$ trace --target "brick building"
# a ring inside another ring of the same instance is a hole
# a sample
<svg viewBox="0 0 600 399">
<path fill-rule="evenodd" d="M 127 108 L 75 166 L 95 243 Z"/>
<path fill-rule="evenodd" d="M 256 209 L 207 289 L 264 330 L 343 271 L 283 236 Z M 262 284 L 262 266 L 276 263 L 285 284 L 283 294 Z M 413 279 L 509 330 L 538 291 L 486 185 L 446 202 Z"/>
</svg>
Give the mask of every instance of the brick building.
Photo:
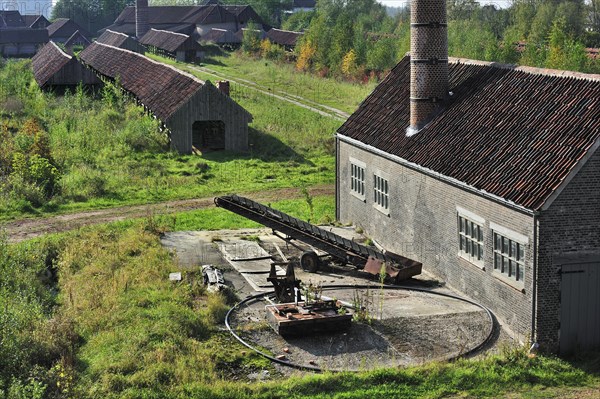
<svg viewBox="0 0 600 399">
<path fill-rule="evenodd" d="M 600 76 L 447 58 L 445 5 L 443 1 L 413 0 L 411 7 L 411 54 L 402 60 L 337 132 L 337 218 L 343 222 L 352 222 L 387 249 L 423 263 L 423 267 L 451 287 L 491 308 L 500 322 L 523 342 L 538 342 L 544 350 L 566 352 L 600 347 L 600 166 Z"/>
</svg>

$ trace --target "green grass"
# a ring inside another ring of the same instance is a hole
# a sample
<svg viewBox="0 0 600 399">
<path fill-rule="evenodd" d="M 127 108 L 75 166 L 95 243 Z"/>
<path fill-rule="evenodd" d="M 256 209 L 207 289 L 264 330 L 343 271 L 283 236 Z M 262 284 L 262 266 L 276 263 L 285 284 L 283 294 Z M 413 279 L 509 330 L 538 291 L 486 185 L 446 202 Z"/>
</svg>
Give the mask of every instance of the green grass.
<svg viewBox="0 0 600 399">
<path fill-rule="evenodd" d="M 220 56 L 214 56 L 201 65 L 233 79 L 241 79 L 253 82 L 274 92 L 283 91 L 293 95 L 299 96 L 311 101 L 332 107 L 350 113 L 356 110 L 365 97 L 372 92 L 377 83 L 357 84 L 331 78 L 319 78 L 312 74 L 297 71 L 292 64 L 261 59 L 256 59 L 236 53 L 227 53 Z M 196 75 L 196 71 L 185 64 L 176 62 L 159 57 L 150 56 L 160 61 L 169 63 Z M 197 77 L 214 81 L 218 79 L 211 75 L 198 73 Z"/>
<path fill-rule="evenodd" d="M 335 178 L 334 163 L 334 133 L 340 122 L 285 102 L 274 102 L 273 98 L 253 91 L 232 91 L 232 97 L 254 115 L 254 121 L 250 126 L 250 151 L 245 154 L 218 152 L 196 155 L 180 155 L 164 149 L 164 139 L 157 131 L 155 122 L 143 114 L 141 109 L 114 94 L 107 99 L 105 92 L 97 99 L 80 92 L 63 97 L 41 93 L 32 79 L 30 70 L 18 63 L 11 62 L 1 72 L 11 85 L 0 86 L 0 103 L 20 100 L 11 113 L 0 112 L 0 126 L 6 126 L 8 140 L 21 135 L 20 128 L 26 119 L 37 118 L 48 137 L 49 146 L 53 161 L 60 173 L 57 191 L 50 200 L 41 200 L 25 190 L 31 187 L 26 186 L 18 191 L 8 186 L 0 186 L 0 222 L 28 215 L 41 215 L 181 199 L 205 197 L 223 193 L 260 191 L 285 187 L 307 187 L 323 184 L 332 184 Z M 6 169 L 10 171 L 12 146 L 3 144 Z"/>
</svg>

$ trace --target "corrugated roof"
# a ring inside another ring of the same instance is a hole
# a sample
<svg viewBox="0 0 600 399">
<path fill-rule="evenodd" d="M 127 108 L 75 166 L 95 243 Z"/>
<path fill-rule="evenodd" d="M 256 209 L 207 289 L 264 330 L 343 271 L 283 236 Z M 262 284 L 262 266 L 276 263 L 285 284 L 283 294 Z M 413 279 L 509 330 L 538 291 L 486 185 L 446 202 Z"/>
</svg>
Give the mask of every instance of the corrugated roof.
<svg viewBox="0 0 600 399">
<path fill-rule="evenodd" d="M 0 30 L 0 43 L 17 43 L 40 44 L 46 43 L 49 41 L 47 29 L 18 28 L 5 28 Z"/>
<path fill-rule="evenodd" d="M 94 42 L 79 54 L 80 59 L 99 73 L 112 79 L 118 79 L 121 86 L 132 94 L 159 118 L 165 121 L 171 116 L 198 90 L 203 86 L 204 82 L 192 76 L 167 65 L 157 62 L 137 53 Z"/>
<path fill-rule="evenodd" d="M 32 68 L 35 80 L 40 87 L 44 86 L 57 72 L 71 61 L 72 57 L 61 50 L 55 43 L 51 41 L 39 50 L 32 59 Z"/>
<path fill-rule="evenodd" d="M 163 30 L 150 29 L 140 40 L 140 43 L 147 46 L 152 46 L 173 53 L 183 50 L 200 50 L 201 47 L 194 39 L 187 35 Z"/>
<path fill-rule="evenodd" d="M 338 133 L 441 174 L 455 179 L 529 209 L 539 210 L 600 136 L 600 76 L 523 67 L 515 67 L 467 60 L 451 59 L 449 70 L 451 96 L 444 108 L 433 120 L 414 136 L 406 137 L 406 130 L 409 124 L 410 59 L 406 56 L 361 104 L 356 112 L 339 128 Z"/>
<path fill-rule="evenodd" d="M 282 30 L 273 28 L 267 32 L 266 37 L 268 39 L 272 42 L 278 44 L 286 46 L 296 46 L 297 40 L 301 37 L 303 33 L 299 32 Z"/>
</svg>

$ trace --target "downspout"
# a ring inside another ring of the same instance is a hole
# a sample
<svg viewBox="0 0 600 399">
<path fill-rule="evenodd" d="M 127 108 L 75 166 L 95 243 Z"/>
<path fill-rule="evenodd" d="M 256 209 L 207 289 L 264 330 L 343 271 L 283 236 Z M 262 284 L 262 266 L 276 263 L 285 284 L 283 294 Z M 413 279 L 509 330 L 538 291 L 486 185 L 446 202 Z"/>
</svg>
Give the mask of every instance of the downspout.
<svg viewBox="0 0 600 399">
<path fill-rule="evenodd" d="M 536 338 L 537 318 L 536 314 L 537 308 L 537 274 L 538 266 L 537 262 L 538 256 L 538 220 L 539 212 L 533 212 L 533 257 L 532 280 L 532 311 L 531 334 L 530 342 L 534 346 L 537 342 Z"/>
<path fill-rule="evenodd" d="M 340 194 L 339 169 L 340 161 L 339 163 L 340 153 L 339 155 L 340 149 L 340 141 L 336 134 L 335 141 L 336 141 L 335 164 L 335 215 L 336 221 L 340 221 Z"/>
</svg>

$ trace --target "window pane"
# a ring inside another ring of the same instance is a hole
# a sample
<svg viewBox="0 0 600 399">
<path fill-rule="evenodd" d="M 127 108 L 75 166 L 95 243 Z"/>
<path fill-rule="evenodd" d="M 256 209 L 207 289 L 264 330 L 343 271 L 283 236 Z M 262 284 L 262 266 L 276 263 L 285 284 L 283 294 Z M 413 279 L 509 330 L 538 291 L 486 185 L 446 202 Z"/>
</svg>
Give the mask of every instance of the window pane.
<svg viewBox="0 0 600 399">
<path fill-rule="evenodd" d="M 523 261 L 524 259 L 524 246 L 520 244 L 518 246 L 518 260 Z"/>
<path fill-rule="evenodd" d="M 470 254 L 471 250 L 471 241 L 467 239 L 465 239 L 466 243 L 466 248 L 465 252 L 468 254 Z"/>
<path fill-rule="evenodd" d="M 524 267 L 522 264 L 518 264 L 517 267 L 517 280 L 519 281 L 523 281 L 524 277 L 524 270 L 523 272 Z"/>
<path fill-rule="evenodd" d="M 483 242 L 483 230 L 481 226 L 478 229 L 478 240 L 481 242 Z"/>
<path fill-rule="evenodd" d="M 479 250 L 479 255 L 478 259 L 481 260 L 482 260 L 484 255 L 483 252 L 483 245 L 479 244 L 478 246 Z"/>
<path fill-rule="evenodd" d="M 384 182 L 384 193 L 387 194 L 388 194 L 388 182 L 386 179 Z"/>
<path fill-rule="evenodd" d="M 466 225 L 465 234 L 469 236 L 471 235 L 471 224 L 468 220 L 466 221 L 465 222 L 465 227 Z"/>
<path fill-rule="evenodd" d="M 513 260 L 510 260 L 509 263 L 509 267 L 508 274 L 510 277 L 514 277 L 515 275 L 516 264 L 515 263 Z"/>
<path fill-rule="evenodd" d="M 517 258 L 517 243 L 513 241 L 510 241 L 510 245 L 511 249 L 510 256 L 515 259 Z"/>
<path fill-rule="evenodd" d="M 460 226 L 460 232 L 465 232 L 465 219 L 459 216 Z"/>
<path fill-rule="evenodd" d="M 461 235 L 460 238 L 460 250 L 464 251 L 466 250 L 465 241 L 465 237 Z"/>
<path fill-rule="evenodd" d="M 502 270 L 500 270 L 504 273 L 508 273 L 509 263 L 509 259 L 503 256 L 502 259 Z"/>
<path fill-rule="evenodd" d="M 502 253 L 505 254 L 509 254 L 509 240 L 504 237 L 502 237 Z"/>
<path fill-rule="evenodd" d="M 495 253 L 494 256 L 494 268 L 497 269 L 501 269 L 501 261 L 502 263 L 501 256 L 497 253 Z"/>
</svg>

